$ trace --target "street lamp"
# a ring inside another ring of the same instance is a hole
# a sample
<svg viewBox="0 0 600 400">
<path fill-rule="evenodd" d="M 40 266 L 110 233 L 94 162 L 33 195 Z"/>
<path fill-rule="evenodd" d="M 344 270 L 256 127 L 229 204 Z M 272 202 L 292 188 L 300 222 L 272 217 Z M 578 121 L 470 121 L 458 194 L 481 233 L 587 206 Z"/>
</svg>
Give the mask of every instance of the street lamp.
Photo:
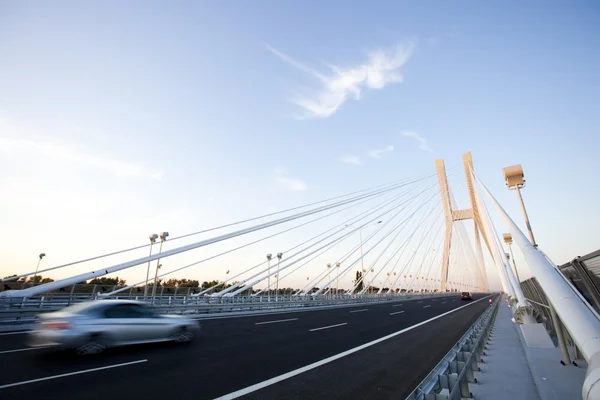
<svg viewBox="0 0 600 400">
<path fill-rule="evenodd" d="M 328 288 L 327 292 L 331 292 L 331 285 L 330 281 L 331 281 L 330 277 L 331 269 L 331 263 L 329 263 L 327 264 L 328 274 Z"/>
<path fill-rule="evenodd" d="M 507 257 L 510 259 L 508 260 L 512 259 L 513 265 L 517 279 L 520 283 L 520 280 L 517 268 L 516 263 L 512 250 L 512 235 L 509 233 L 505 233 L 504 235 L 503 233 L 503 238 L 506 244 L 508 245 L 510 253 L 510 257 L 507 253 Z"/>
<path fill-rule="evenodd" d="M 367 271 L 363 266 L 362 271 L 362 278 L 363 290 L 366 290 L 367 286 L 366 285 L 366 277 Z"/>
<path fill-rule="evenodd" d="M 525 187 L 525 182 L 523 170 L 522 166 L 520 165 L 516 165 L 504 168 L 503 169 L 505 180 L 507 187 L 511 190 L 516 190 L 518 195 L 524 216 L 530 239 L 534 247 L 537 247 L 528 216 L 521 193 L 520 189 Z"/>
<path fill-rule="evenodd" d="M 146 278 L 145 282 L 144 293 L 144 300 L 148 299 L 147 298 L 148 286 L 149 275 L 150 265 L 151 261 L 148 261 Z M 155 234 L 151 234 L 149 237 L 150 243 L 150 251 L 149 258 L 151 255 L 152 251 L 152 247 L 159 235 Z"/>
<path fill-rule="evenodd" d="M 159 269 L 163 266 L 160 263 L 160 255 L 162 251 L 162 247 L 164 242 L 166 241 L 169 234 L 168 232 L 163 232 L 159 234 L 160 241 L 161 240 L 159 249 L 159 253 L 157 261 L 157 266 L 155 271 L 154 284 L 152 294 L 152 303 L 154 303 L 155 295 L 156 295 L 157 279 Z"/>
<path fill-rule="evenodd" d="M 389 272 L 387 272 L 387 277 L 385 281 L 385 283 L 386 285 L 389 281 L 391 273 Z M 380 291 L 380 293 L 383 293 L 383 290 L 385 285 L 382 285 L 382 287 Z M 389 293 L 389 289 L 388 287 L 388 291 Z"/>
<path fill-rule="evenodd" d="M 39 266 L 43 257 L 47 256 L 46 255 L 45 253 L 40 253 L 38 257 L 39 257 L 39 259 L 37 263 L 35 274 L 34 274 L 32 286 L 35 286 L 37 273 L 39 269 Z"/>
<path fill-rule="evenodd" d="M 279 282 L 280 264 L 283 255 L 284 254 L 280 252 L 278 253 L 277 254 L 278 262 L 277 266 L 276 283 L 276 303 L 278 300 L 278 294 Z"/>
<path fill-rule="evenodd" d="M 338 261 L 336 264 L 336 295 L 338 294 L 339 290 L 339 272 L 340 264 Z"/>
<path fill-rule="evenodd" d="M 266 256 L 266 257 L 268 261 L 268 300 L 270 303 L 270 296 L 271 292 L 270 283 L 270 265 L 272 257 L 272 254 L 270 253 L 269 252 Z"/>
<path fill-rule="evenodd" d="M 364 262 L 363 243 L 362 235 L 362 231 L 363 227 L 362 227 L 360 228 L 359 229 L 360 242 L 361 258 L 361 268 L 365 273 Z M 384 221 L 380 220 L 374 225 L 380 224 Z M 347 227 L 351 227 L 353 225 L 349 224 L 344 225 Z M 363 282 L 364 280 L 364 274 L 363 276 Z"/>
</svg>

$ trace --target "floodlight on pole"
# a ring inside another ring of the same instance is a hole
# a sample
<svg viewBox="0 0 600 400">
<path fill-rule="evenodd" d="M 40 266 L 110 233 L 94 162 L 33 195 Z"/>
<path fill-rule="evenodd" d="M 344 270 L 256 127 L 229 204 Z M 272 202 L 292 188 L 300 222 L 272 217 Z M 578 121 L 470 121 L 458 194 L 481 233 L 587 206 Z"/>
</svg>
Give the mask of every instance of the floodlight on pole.
<svg viewBox="0 0 600 400">
<path fill-rule="evenodd" d="M 36 270 L 33 278 L 33 282 L 32 285 L 34 286 L 36 282 L 37 273 L 39 269 L 39 264 L 40 266 L 41 260 L 47 255 L 44 253 L 40 253 L 38 257 L 39 257 L 39 259 L 37 263 Z"/>
<path fill-rule="evenodd" d="M 159 248 L 159 256 L 157 260 L 157 266 L 155 271 L 154 284 L 152 294 L 152 302 L 154 302 L 156 292 L 157 284 L 158 271 L 162 265 L 160 263 L 160 255 L 162 251 L 162 247 L 164 242 L 166 241 L 168 236 L 169 236 L 169 233 L 165 231 L 166 232 L 161 232 L 159 235 L 160 240 L 161 240 Z"/>
<path fill-rule="evenodd" d="M 268 261 L 268 301 L 270 302 L 271 289 L 270 278 L 270 265 L 272 257 L 272 254 L 270 253 L 269 252 L 266 256 L 266 257 Z"/>
<path fill-rule="evenodd" d="M 510 254 L 509 261 L 512 259 L 512 261 L 515 273 L 518 281 L 520 282 L 520 280 L 516 263 L 512 250 L 512 246 L 511 246 L 513 241 L 512 239 L 512 235 L 509 233 L 505 233 L 504 235 L 503 233 L 503 238 L 506 244 L 508 245 Z"/>
<path fill-rule="evenodd" d="M 148 299 L 147 298 L 148 286 L 149 275 L 150 265 L 151 261 L 148 261 L 146 278 L 145 282 L 144 291 L 144 300 Z M 158 238 L 158 234 L 152 234 L 149 236 L 150 244 L 150 252 L 149 256 L 153 255 L 152 254 L 152 247 L 155 243 Z"/>
<path fill-rule="evenodd" d="M 279 281 L 280 265 L 283 254 L 283 253 L 280 252 L 276 254 L 278 261 L 277 267 L 276 282 L 276 302 L 278 301 L 278 297 Z"/>
<path fill-rule="evenodd" d="M 330 291 L 330 284 L 331 278 L 330 280 L 331 268 L 331 263 L 329 263 L 327 264 L 328 274 L 328 280 L 329 284 L 328 282 L 329 288 L 328 286 L 328 291 Z"/>
<path fill-rule="evenodd" d="M 510 166 L 502 169 L 507 187 L 511 190 L 516 190 L 518 195 L 524 216 L 530 239 L 534 247 L 538 247 L 534 237 L 527 212 L 524 203 L 521 193 L 520 189 L 525 188 L 525 182 L 523 170 L 522 166 L 520 164 L 518 165 Z"/>
<path fill-rule="evenodd" d="M 364 226 L 360 228 L 359 229 L 360 244 L 361 256 L 361 268 L 364 274 L 366 271 L 364 267 L 364 256 L 363 247 L 362 230 Z M 384 221 L 380 220 L 374 225 L 380 224 Z M 347 224 L 344 226 L 349 227 L 353 226 L 351 225 L 353 224 Z M 365 277 L 363 274 L 363 286 Z"/>
<path fill-rule="evenodd" d="M 338 261 L 336 264 L 336 295 L 338 294 L 339 290 L 339 272 L 340 264 Z"/>
</svg>

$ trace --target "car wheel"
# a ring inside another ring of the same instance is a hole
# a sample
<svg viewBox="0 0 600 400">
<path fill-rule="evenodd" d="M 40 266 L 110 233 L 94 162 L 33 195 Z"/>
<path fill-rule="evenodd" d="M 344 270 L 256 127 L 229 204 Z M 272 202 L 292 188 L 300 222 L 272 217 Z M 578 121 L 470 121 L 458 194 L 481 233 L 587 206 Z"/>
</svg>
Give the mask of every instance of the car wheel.
<svg viewBox="0 0 600 400">
<path fill-rule="evenodd" d="M 106 343 L 100 335 L 92 335 L 86 342 L 75 349 L 76 355 L 88 355 L 97 354 L 101 353 L 105 351 L 107 347 Z"/>
<path fill-rule="evenodd" d="M 171 340 L 177 343 L 186 343 L 192 341 L 195 335 L 194 334 L 189 328 L 185 327 L 179 327 L 171 336 Z"/>
</svg>

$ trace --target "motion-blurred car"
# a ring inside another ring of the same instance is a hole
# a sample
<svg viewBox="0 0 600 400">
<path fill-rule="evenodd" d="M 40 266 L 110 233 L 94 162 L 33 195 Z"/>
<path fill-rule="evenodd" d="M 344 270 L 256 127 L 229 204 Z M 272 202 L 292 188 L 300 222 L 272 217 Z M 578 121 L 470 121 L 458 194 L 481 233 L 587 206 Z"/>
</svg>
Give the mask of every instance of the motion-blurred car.
<svg viewBox="0 0 600 400">
<path fill-rule="evenodd" d="M 471 293 L 469 292 L 462 292 L 461 295 L 461 300 L 473 300 L 473 297 Z"/>
<path fill-rule="evenodd" d="M 135 344 L 170 341 L 177 342 L 191 342 L 200 332 L 200 326 L 197 321 L 180 316 L 168 315 L 159 315 L 153 308 L 142 302 L 122 300 L 99 300 L 72 305 L 59 311 L 40 315 L 39 321 L 29 335 L 31 347 L 40 347 L 53 346 L 61 349 L 74 350 L 77 354 L 84 355 L 100 353 L 107 348 Z"/>
</svg>

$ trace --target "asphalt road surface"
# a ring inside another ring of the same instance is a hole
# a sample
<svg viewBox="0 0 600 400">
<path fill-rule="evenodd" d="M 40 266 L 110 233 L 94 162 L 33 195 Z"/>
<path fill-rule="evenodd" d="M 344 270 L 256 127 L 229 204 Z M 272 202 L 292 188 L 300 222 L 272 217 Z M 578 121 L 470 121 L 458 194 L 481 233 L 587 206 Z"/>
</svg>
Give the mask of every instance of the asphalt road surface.
<svg viewBox="0 0 600 400">
<path fill-rule="evenodd" d="M 78 357 L 42 349 L 27 348 L 25 334 L 0 334 L 0 399 L 193 399 L 234 398 L 241 395 L 245 399 L 374 399 L 403 398 L 410 393 L 472 324 L 488 305 L 488 299 L 498 297 L 477 293 L 473 302 L 461 301 L 458 294 L 432 299 L 366 304 L 321 310 L 201 320 L 203 334 L 196 342 L 181 345 L 169 344 L 134 346 L 109 351 L 97 357 Z"/>
</svg>

